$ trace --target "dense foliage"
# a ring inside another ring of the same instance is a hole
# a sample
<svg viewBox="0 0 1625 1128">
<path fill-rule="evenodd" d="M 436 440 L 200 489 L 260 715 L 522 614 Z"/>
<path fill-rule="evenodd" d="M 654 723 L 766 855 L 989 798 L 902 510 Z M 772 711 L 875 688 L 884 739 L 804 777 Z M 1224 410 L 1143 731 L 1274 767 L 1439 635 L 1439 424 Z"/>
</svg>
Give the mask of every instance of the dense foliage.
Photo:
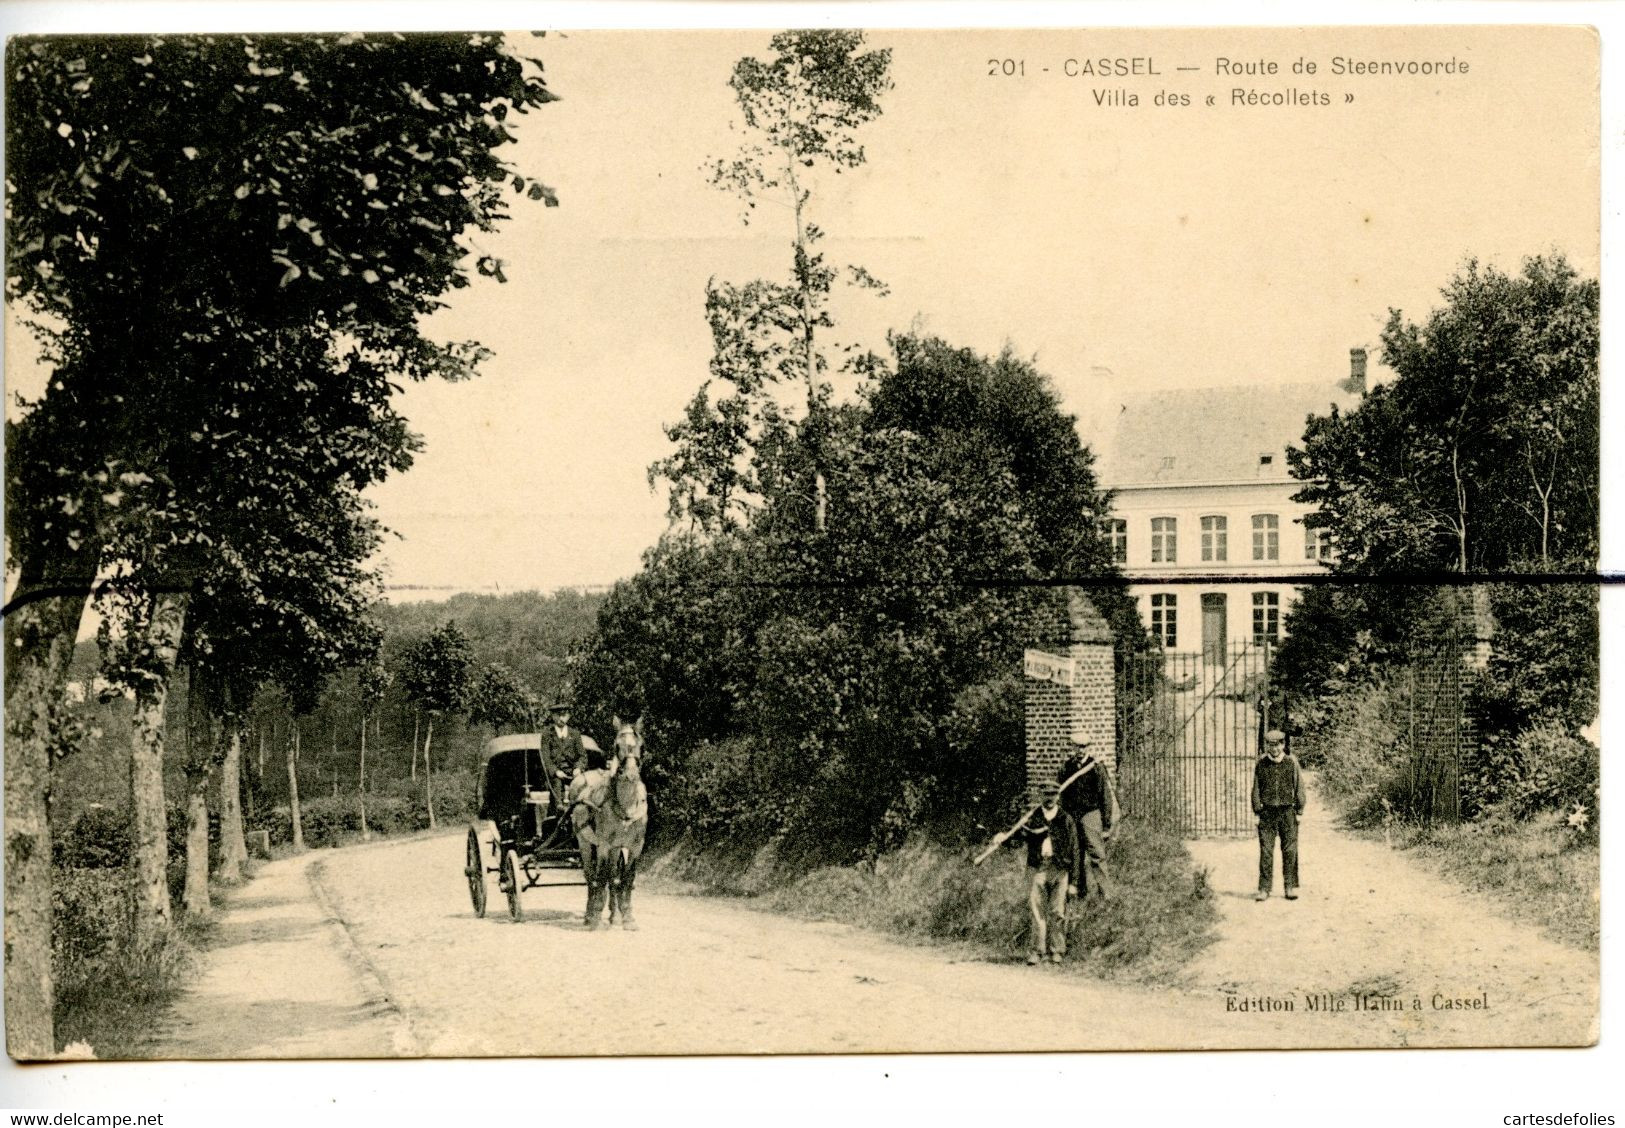
<svg viewBox="0 0 1625 1128">
<path fill-rule="evenodd" d="M 1599 544 L 1599 414 L 1598 285 L 1557 256 L 1528 258 L 1517 276 L 1469 261 L 1442 292 L 1443 304 L 1418 325 L 1393 309 L 1383 333 L 1383 360 L 1396 377 L 1372 390 L 1355 410 L 1310 419 L 1301 449 L 1288 450 L 1293 473 L 1306 484 L 1296 498 L 1320 507 L 1306 522 L 1329 529 L 1338 553 L 1331 569 L 1344 582 L 1312 589 L 1291 613 L 1279 665 L 1296 698 L 1312 755 L 1324 759 L 1333 786 L 1346 775 L 1356 811 L 1372 813 L 1385 797 L 1403 815 L 1401 797 L 1385 793 L 1402 767 L 1391 750 L 1396 734 L 1381 732 L 1395 695 L 1406 693 L 1406 666 L 1456 631 L 1491 640 L 1488 661 L 1471 677 L 1469 709 L 1477 734 L 1476 755 L 1464 765 L 1463 807 L 1478 814 L 1514 800 L 1526 815 L 1536 794 L 1549 804 L 1569 803 L 1584 785 L 1528 789 L 1520 781 L 1545 775 L 1541 763 L 1555 756 L 1582 773 L 1586 758 L 1555 737 L 1532 742 L 1532 731 L 1575 735 L 1598 715 L 1598 592 L 1593 580 Z M 1482 581 L 1466 586 L 1429 584 L 1453 573 Z M 1356 748 L 1363 741 L 1390 751 Z"/>
<path fill-rule="evenodd" d="M 1340 571 L 1369 575 L 1447 570 L 1474 572 L 1590 566 L 1598 550 L 1599 383 L 1599 290 L 1596 281 L 1581 279 L 1561 256 L 1528 258 L 1517 277 L 1470 261 L 1443 291 L 1444 303 L 1419 326 L 1393 309 L 1382 334 L 1383 360 L 1397 377 L 1372 389 L 1355 411 L 1312 418 L 1300 449 L 1288 451 L 1293 473 L 1307 484 L 1297 497 L 1319 508 L 1309 522 L 1333 530 Z"/>
<path fill-rule="evenodd" d="M 582 668 L 581 696 L 589 724 L 610 711 L 643 711 L 649 726 L 651 791 L 662 798 L 665 834 L 694 830 L 712 841 L 777 842 L 781 858 L 797 867 L 877 855 L 920 828 L 950 833 L 1001 817 L 1022 787 L 1020 651 L 1035 586 L 1057 577 L 1097 579 L 1096 603 L 1140 634 L 1132 606 L 1117 584 L 1097 529 L 1106 501 L 1096 486 L 1091 461 L 1046 377 L 1011 353 L 989 359 L 926 337 L 895 336 L 893 364 L 875 364 L 860 403 L 833 409 L 824 443 L 826 525 L 814 520 L 815 500 L 804 487 L 769 488 L 749 525 L 707 537 L 673 532 L 646 556 L 643 572 L 612 590 Z"/>
</svg>

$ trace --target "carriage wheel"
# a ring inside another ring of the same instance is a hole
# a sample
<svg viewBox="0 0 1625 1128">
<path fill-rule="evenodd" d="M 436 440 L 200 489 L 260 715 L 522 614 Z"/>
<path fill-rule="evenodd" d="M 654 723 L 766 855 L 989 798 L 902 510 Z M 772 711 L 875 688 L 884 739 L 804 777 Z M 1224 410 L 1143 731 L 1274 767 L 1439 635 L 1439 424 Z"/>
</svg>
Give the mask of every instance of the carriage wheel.
<svg viewBox="0 0 1625 1128">
<path fill-rule="evenodd" d="M 511 919 L 517 921 L 523 921 L 520 884 L 522 873 L 516 852 L 510 849 L 504 853 L 501 865 L 502 884 L 506 891 Z"/>
<path fill-rule="evenodd" d="M 465 869 L 472 905 L 477 916 L 483 918 L 486 911 L 487 900 L 486 877 L 483 861 L 481 845 L 476 830 L 470 829 L 468 833 Z"/>
</svg>

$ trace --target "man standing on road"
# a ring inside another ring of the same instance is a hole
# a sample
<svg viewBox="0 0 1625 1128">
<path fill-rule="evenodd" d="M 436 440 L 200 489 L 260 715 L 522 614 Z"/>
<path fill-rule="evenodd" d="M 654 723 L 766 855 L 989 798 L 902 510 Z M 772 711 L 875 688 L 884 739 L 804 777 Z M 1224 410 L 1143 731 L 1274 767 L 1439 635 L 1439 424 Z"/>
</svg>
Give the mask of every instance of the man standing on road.
<svg viewBox="0 0 1625 1128">
<path fill-rule="evenodd" d="M 1301 767 L 1295 757 L 1286 753 L 1284 732 L 1272 730 L 1265 735 L 1265 752 L 1256 763 L 1251 798 L 1252 810 L 1257 817 L 1260 850 L 1257 901 L 1266 901 L 1272 889 L 1275 840 L 1279 836 L 1282 858 L 1284 894 L 1287 900 L 1297 900 L 1299 883 L 1298 822 L 1307 801 Z"/>
<path fill-rule="evenodd" d="M 1081 771 L 1085 772 L 1062 793 L 1061 806 L 1073 819 L 1088 863 L 1093 866 L 1102 898 L 1109 899 L 1111 890 L 1106 864 L 1105 845 L 1113 833 L 1119 811 L 1115 791 L 1105 762 L 1097 759 L 1090 752 L 1090 737 L 1076 733 L 1071 739 L 1073 751 L 1058 771 L 1057 782 L 1063 782 Z M 1080 866 L 1080 873 L 1087 878 L 1087 869 Z"/>
<path fill-rule="evenodd" d="M 585 755 L 581 733 L 570 726 L 571 706 L 566 702 L 556 702 L 550 708 L 550 722 L 541 735 L 541 753 L 544 764 L 560 779 L 560 790 L 567 788 L 572 777 L 583 767 Z"/>
</svg>

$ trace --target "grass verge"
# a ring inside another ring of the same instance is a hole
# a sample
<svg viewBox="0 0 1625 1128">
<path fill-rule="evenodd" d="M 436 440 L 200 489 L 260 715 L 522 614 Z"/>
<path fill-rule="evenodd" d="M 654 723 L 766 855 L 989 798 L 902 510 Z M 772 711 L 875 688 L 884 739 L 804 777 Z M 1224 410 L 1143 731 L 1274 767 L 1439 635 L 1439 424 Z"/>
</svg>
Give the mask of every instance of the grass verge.
<svg viewBox="0 0 1625 1128">
<path fill-rule="evenodd" d="M 1557 813 L 1548 812 L 1522 821 L 1497 812 L 1475 822 L 1427 827 L 1401 825 L 1392 828 L 1391 840 L 1442 875 L 1472 891 L 1489 895 L 1510 917 L 1539 926 L 1546 935 L 1571 947 L 1596 952 L 1600 942 L 1600 856 L 1596 840 L 1574 832 Z"/>
<path fill-rule="evenodd" d="M 139 1057 L 158 1017 L 184 988 L 196 970 L 198 950 L 206 943 L 210 929 L 207 922 L 184 922 L 159 941 L 142 947 L 128 942 L 127 877 L 120 869 L 57 869 L 54 873 L 53 957 L 55 998 L 53 1014 L 57 1047 L 73 1056 L 93 1056 L 103 1060 Z"/>
<path fill-rule="evenodd" d="M 766 908 L 806 919 L 838 921 L 906 938 L 970 943 L 994 958 L 1018 958 L 1025 950 L 1028 917 L 1024 858 L 1014 850 L 1003 851 L 978 868 L 970 866 L 966 850 L 915 841 L 869 865 L 827 867 L 799 876 L 783 872 L 770 846 L 758 851 L 703 851 L 686 842 L 663 854 L 651 867 L 651 876 L 669 885 L 676 882 L 703 893 L 753 897 Z M 1067 964 L 1104 979 L 1157 984 L 1176 982 L 1188 961 L 1213 941 L 1217 910 L 1205 880 L 1178 838 L 1143 825 L 1127 824 L 1110 847 L 1114 897 L 1104 902 L 1092 896 L 1072 909 Z"/>
</svg>

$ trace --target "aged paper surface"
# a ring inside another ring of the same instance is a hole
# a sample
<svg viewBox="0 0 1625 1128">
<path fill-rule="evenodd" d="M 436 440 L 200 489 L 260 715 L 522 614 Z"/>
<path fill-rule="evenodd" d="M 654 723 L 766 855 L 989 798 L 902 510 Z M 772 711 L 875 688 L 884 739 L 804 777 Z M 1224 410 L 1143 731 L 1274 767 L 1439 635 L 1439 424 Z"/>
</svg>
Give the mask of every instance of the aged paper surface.
<svg viewBox="0 0 1625 1128">
<path fill-rule="evenodd" d="M 836 338 L 883 352 L 888 331 L 925 333 L 989 356 L 1008 346 L 1050 378 L 1129 527 L 1124 563 L 1149 628 L 1163 632 L 1177 591 L 1184 636 L 1164 635 L 1167 650 L 1222 654 L 1289 609 L 1307 571 L 1304 527 L 1279 474 L 1248 464 L 1246 493 L 1234 502 L 1199 491 L 1236 482 L 1225 429 L 1247 431 L 1245 457 L 1280 464 L 1301 435 L 1249 432 L 1260 402 L 1309 394 L 1308 412 L 1360 403 L 1351 363 L 1375 385 L 1388 310 L 1422 321 L 1469 258 L 1515 275 L 1526 257 L 1561 255 L 1586 280 L 1601 272 L 1600 42 L 1586 27 L 870 30 L 867 46 L 891 50 L 891 91 L 864 137 L 864 164 L 819 184 L 817 212 L 831 260 L 861 263 L 888 288 L 832 298 Z M 1302 816 L 1302 897 L 1253 902 L 1258 855 L 1249 811 L 1220 818 L 1192 799 L 1188 849 L 1218 908 L 1212 940 L 1156 987 L 1076 967 L 1028 967 L 1009 951 L 908 944 L 837 923 L 813 923 L 690 892 L 659 870 L 640 887 L 640 932 L 595 936 L 579 928 L 579 888 L 526 891 L 523 922 L 509 919 L 495 873 L 484 917 L 470 912 L 462 831 L 325 854 L 309 865 L 278 861 L 230 901 L 204 974 L 160 1022 L 144 1055 L 178 1059 L 891 1053 L 1590 1045 L 1599 1037 L 1599 956 L 1370 834 L 1355 834 L 1317 792 Z M 381 520 L 401 535 L 383 550 L 394 601 L 572 587 L 593 593 L 633 573 L 667 525 L 666 504 L 644 477 L 707 371 L 713 342 L 703 314 L 706 282 L 784 275 L 787 226 L 775 212 L 741 225 L 738 202 L 706 183 L 705 166 L 738 147 L 728 74 L 737 58 L 767 55 L 771 30 L 578 32 L 515 43 L 541 58 L 558 101 L 526 117 L 504 157 L 559 192 L 558 209 L 524 208 L 472 248 L 505 264 L 506 286 L 483 277 L 431 319 L 436 339 L 476 339 L 494 353 L 475 382 L 410 386 L 400 409 L 426 442 L 414 468 L 372 491 Z M 50 377 L 8 306 L 7 392 L 38 398 Z M 1074 658 L 1034 647 L 1026 656 L 1029 680 L 1081 685 Z M 1179 520 L 1186 571 L 1169 571 L 1156 520 Z M 1191 761 L 1234 753 L 1242 738 L 1211 736 L 1188 747 Z M 1197 725 L 1261 732 L 1258 711 L 1212 716 Z M 1244 559 L 1248 548 L 1277 533 L 1285 553 Z M 1204 523 L 1227 510 L 1228 557 Z M 1281 510 L 1281 528 L 1251 522 L 1261 506 Z M 1147 485 L 1186 488 L 1174 503 Z"/>
</svg>

